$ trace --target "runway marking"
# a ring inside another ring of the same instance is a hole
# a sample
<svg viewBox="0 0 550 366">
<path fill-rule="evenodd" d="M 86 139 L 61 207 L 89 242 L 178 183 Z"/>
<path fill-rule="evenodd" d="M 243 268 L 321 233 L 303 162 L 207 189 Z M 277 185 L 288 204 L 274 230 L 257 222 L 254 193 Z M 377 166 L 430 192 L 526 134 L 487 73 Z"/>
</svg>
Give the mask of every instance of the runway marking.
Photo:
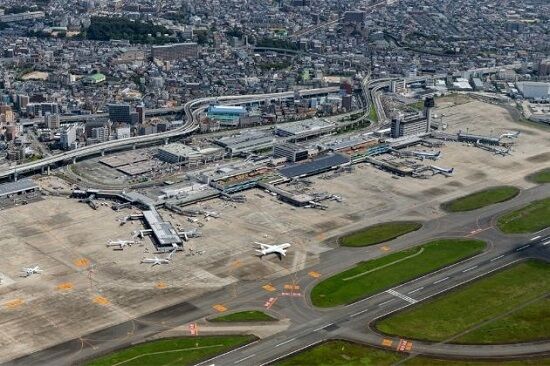
<svg viewBox="0 0 550 366">
<path fill-rule="evenodd" d="M 395 299 L 392 299 L 388 300 L 384 302 L 379 304 L 378 306 L 383 306 L 389 303 L 390 302 L 391 302 Z"/>
<path fill-rule="evenodd" d="M 417 301 L 414 299 L 410 297 L 400 293 L 392 289 L 388 289 L 390 290 L 384 291 L 387 293 L 397 297 L 412 304 L 416 303 Z"/>
<path fill-rule="evenodd" d="M 271 284 L 267 284 L 261 287 L 263 288 L 263 289 L 269 292 L 277 291 L 276 290 L 276 288 Z"/>
<path fill-rule="evenodd" d="M 318 272 L 314 271 L 310 271 L 308 274 L 310 277 L 314 278 L 318 278 L 322 275 Z"/>
<path fill-rule="evenodd" d="M 474 269 L 478 267 L 477 265 L 475 266 L 473 266 L 466 269 L 462 271 L 464 273 Z"/>
<path fill-rule="evenodd" d="M 381 342 L 382 346 L 391 347 L 393 343 L 394 342 L 390 339 L 383 339 L 382 344 Z"/>
<path fill-rule="evenodd" d="M 65 282 L 57 285 L 56 288 L 59 291 L 68 291 L 73 289 L 74 287 L 73 283 L 69 282 Z"/>
<path fill-rule="evenodd" d="M 549 244 L 550 244 L 550 240 L 545 242 L 541 245 L 545 246 Z"/>
<path fill-rule="evenodd" d="M 84 258 L 80 258 L 76 260 L 75 259 L 74 264 L 78 267 L 82 268 L 84 267 L 88 267 L 90 262 L 89 261 L 88 259 Z"/>
<path fill-rule="evenodd" d="M 227 311 L 227 307 L 221 304 L 216 304 L 212 306 L 214 310 L 218 311 L 219 312 L 223 312 Z"/>
<path fill-rule="evenodd" d="M 234 362 L 234 364 L 238 364 L 239 363 L 255 356 L 255 354 L 253 354 L 251 355 L 241 359 Z"/>
<path fill-rule="evenodd" d="M 437 284 L 445 281 L 449 279 L 451 277 L 446 277 L 444 278 L 434 282 L 433 284 Z"/>
<path fill-rule="evenodd" d="M 499 259 L 504 257 L 504 255 L 499 255 L 501 256 L 498 256 L 490 260 L 491 262 L 494 261 L 498 260 Z"/>
<path fill-rule="evenodd" d="M 275 297 L 271 297 L 265 302 L 264 306 L 266 309 L 270 309 L 274 304 L 277 300 L 279 298 Z"/>
<path fill-rule="evenodd" d="M 284 289 L 291 290 L 299 290 L 300 288 L 300 286 L 295 284 L 285 284 L 284 287 Z"/>
<path fill-rule="evenodd" d="M 391 248 L 387 246 L 383 246 L 379 249 L 386 252 L 391 250 Z"/>
<path fill-rule="evenodd" d="M 421 288 L 418 288 L 412 291 L 408 292 L 408 294 L 412 294 L 425 288 L 423 287 L 419 287 Z"/>
<path fill-rule="evenodd" d="M 316 332 L 330 326 L 334 324 L 335 323 L 331 323 L 327 324 L 313 330 L 313 332 Z"/>
<path fill-rule="evenodd" d="M 397 351 L 402 352 L 407 352 L 411 350 L 412 348 L 412 342 L 402 339 L 401 339 L 396 349 Z"/>
<path fill-rule="evenodd" d="M 196 323 L 190 323 L 188 326 L 190 333 L 193 336 L 197 336 L 198 334 L 198 327 Z"/>
<path fill-rule="evenodd" d="M 295 340 L 297 338 L 292 338 L 279 344 L 274 346 L 274 347 L 278 347 L 291 342 Z"/>
<path fill-rule="evenodd" d="M 106 298 L 102 296 L 98 295 L 94 297 L 93 302 L 100 305 L 106 306 L 106 305 L 110 304 L 110 301 Z"/>
<path fill-rule="evenodd" d="M 358 312 L 351 315 L 350 317 L 355 317 L 364 313 L 368 311 L 368 309 L 364 309 L 364 310 Z"/>
<path fill-rule="evenodd" d="M 159 282 L 154 286 L 159 289 L 163 289 L 167 287 L 167 285 L 163 282 Z"/>
<path fill-rule="evenodd" d="M 538 239 L 542 236 L 539 235 L 537 236 L 536 236 L 530 239 L 530 241 L 533 241 Z"/>
<path fill-rule="evenodd" d="M 523 246 L 516 249 L 516 251 L 520 251 L 525 249 L 529 247 L 530 245 L 531 244 L 527 244 Z"/>
<path fill-rule="evenodd" d="M 6 308 L 12 310 L 17 308 L 24 304 L 24 300 L 18 298 L 6 302 L 2 305 Z"/>
</svg>

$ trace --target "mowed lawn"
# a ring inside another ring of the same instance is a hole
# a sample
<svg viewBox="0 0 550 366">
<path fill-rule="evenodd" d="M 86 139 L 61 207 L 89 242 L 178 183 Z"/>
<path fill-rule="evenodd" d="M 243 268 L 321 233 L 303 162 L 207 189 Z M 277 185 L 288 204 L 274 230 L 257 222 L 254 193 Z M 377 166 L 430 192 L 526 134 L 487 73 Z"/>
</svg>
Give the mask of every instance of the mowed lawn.
<svg viewBox="0 0 550 366">
<path fill-rule="evenodd" d="M 377 322 L 374 326 L 381 332 L 408 338 L 435 341 L 442 341 L 458 336 L 449 343 L 477 343 L 484 344 L 521 342 L 544 339 L 550 339 L 550 307 L 546 298 L 550 291 L 550 264 L 540 261 L 530 260 L 518 264 L 438 298 L 390 316 Z M 460 334 L 470 330 L 472 333 Z"/>
<path fill-rule="evenodd" d="M 358 247 L 369 246 L 391 240 L 410 232 L 415 231 L 421 228 L 422 224 L 416 222 L 404 221 L 400 221 L 398 222 L 390 222 L 373 225 L 345 236 L 341 237 L 339 241 L 342 246 L 353 247 Z"/>
<path fill-rule="evenodd" d="M 252 311 L 244 311 L 221 316 L 208 320 L 211 322 L 243 322 L 272 321 L 276 321 L 277 319 L 272 317 L 269 315 L 261 311 L 254 310 Z"/>
<path fill-rule="evenodd" d="M 497 187 L 493 187 L 464 196 L 442 204 L 443 209 L 450 212 L 459 212 L 475 210 L 484 207 L 497 203 L 509 200 L 518 195 L 520 191 L 518 188 L 511 186 L 499 186 Z"/>
<path fill-rule="evenodd" d="M 117 364 L 128 366 L 134 366 L 153 365 L 157 366 L 168 365 L 192 365 L 196 363 L 253 341 L 256 337 L 245 335 L 236 335 L 234 336 L 217 336 L 195 337 L 187 337 L 159 340 L 141 344 L 121 350 L 89 362 L 86 366 L 109 366 Z"/>
<path fill-rule="evenodd" d="M 535 183 L 542 184 L 546 183 L 550 183 L 550 168 L 546 168 L 546 169 L 541 170 L 532 174 L 527 177 L 527 181 L 528 180 Z"/>
<path fill-rule="evenodd" d="M 399 353 L 394 351 L 381 349 L 341 340 L 331 340 L 308 349 L 274 364 L 278 366 L 353 366 L 357 365 L 374 366 L 389 366 L 401 361 L 403 365 L 410 366 L 532 366 L 550 366 L 550 359 L 532 359 L 517 361 L 477 361 L 443 360 L 419 356 L 404 361 L 409 355 L 405 353 Z"/>
<path fill-rule="evenodd" d="M 350 269 L 323 280 L 312 289 L 311 296 L 312 303 L 319 307 L 331 307 L 351 303 L 396 285 L 410 280 L 479 253 L 485 248 L 485 242 L 478 240 L 455 238 L 435 240 L 413 248 L 361 263 Z"/>
<path fill-rule="evenodd" d="M 550 226 L 550 197 L 537 201 L 535 201 L 524 207 L 501 216 L 498 220 L 498 228 L 505 233 L 531 233 L 536 232 Z"/>
</svg>

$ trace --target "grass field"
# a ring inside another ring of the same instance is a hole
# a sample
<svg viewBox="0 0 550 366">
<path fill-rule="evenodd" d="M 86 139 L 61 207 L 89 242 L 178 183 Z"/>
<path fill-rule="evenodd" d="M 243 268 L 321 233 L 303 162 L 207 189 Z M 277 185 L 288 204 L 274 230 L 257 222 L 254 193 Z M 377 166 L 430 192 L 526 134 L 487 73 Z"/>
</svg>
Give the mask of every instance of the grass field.
<svg viewBox="0 0 550 366">
<path fill-rule="evenodd" d="M 535 183 L 542 184 L 546 183 L 550 183 L 550 168 L 546 168 L 546 169 L 541 170 L 532 174 L 527 177 L 527 181 L 528 180 Z"/>
<path fill-rule="evenodd" d="M 192 365 L 196 363 L 253 341 L 256 338 L 252 336 L 234 335 L 236 336 L 223 336 L 189 337 L 167 339 L 149 342 L 130 347 L 94 360 L 88 363 L 87 366 L 109 366 L 117 364 L 127 366 L 132 366 L 153 365 L 157 366 L 168 365 Z"/>
<path fill-rule="evenodd" d="M 351 303 L 360 299 L 374 294 L 396 285 L 413 279 L 481 252 L 485 247 L 485 242 L 479 240 L 461 239 L 440 239 L 429 242 L 417 247 L 388 255 L 380 258 L 360 263 L 354 267 L 322 281 L 314 287 L 311 293 L 312 304 L 319 307 L 331 307 Z"/>
<path fill-rule="evenodd" d="M 548 299 L 542 298 L 550 292 L 550 265 L 540 261 L 530 260 L 518 264 L 443 296 L 395 314 L 376 323 L 375 327 L 382 332 L 408 338 L 440 341 L 452 339 L 449 343 L 468 343 L 485 344 L 523 342 L 550 338 L 550 309 Z"/>
<path fill-rule="evenodd" d="M 475 210 L 483 207 L 511 199 L 518 195 L 520 191 L 518 188 L 510 186 L 499 186 L 497 187 L 493 187 L 464 196 L 442 204 L 441 206 L 445 211 L 452 212 L 458 212 Z"/>
<path fill-rule="evenodd" d="M 276 321 L 277 319 L 261 311 L 244 311 L 221 316 L 208 320 L 211 322 L 246 322 L 269 321 Z"/>
<path fill-rule="evenodd" d="M 378 122 L 378 116 L 375 109 L 374 105 L 371 105 L 371 107 L 369 111 L 368 119 L 371 121 L 376 122 L 374 123 Z"/>
<path fill-rule="evenodd" d="M 503 215 L 498 219 L 498 228 L 505 233 L 531 233 L 536 232 L 550 226 L 550 197 L 542 200 L 536 201 L 522 208 Z"/>
<path fill-rule="evenodd" d="M 274 364 L 278 366 L 352 366 L 356 365 L 375 366 L 386 366 L 393 365 L 401 361 L 403 365 L 410 366 L 529 366 L 533 365 L 550 366 L 550 359 L 539 359 L 515 361 L 471 361 L 449 360 L 442 360 L 419 356 L 404 361 L 408 355 L 404 353 L 400 353 L 376 348 L 341 340 L 331 340 L 306 350 Z"/>
<path fill-rule="evenodd" d="M 421 228 L 422 224 L 416 222 L 403 221 L 399 222 L 390 222 L 373 225 L 348 235 L 341 237 L 339 240 L 340 245 L 350 247 L 358 247 L 369 246 L 391 240 L 410 232 L 415 231 Z"/>
</svg>

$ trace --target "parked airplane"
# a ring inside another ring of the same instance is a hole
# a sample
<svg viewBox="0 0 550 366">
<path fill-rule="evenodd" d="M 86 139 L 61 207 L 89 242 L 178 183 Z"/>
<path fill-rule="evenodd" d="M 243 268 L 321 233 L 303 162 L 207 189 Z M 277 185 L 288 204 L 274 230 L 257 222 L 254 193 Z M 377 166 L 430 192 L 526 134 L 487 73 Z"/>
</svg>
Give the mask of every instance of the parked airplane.
<svg viewBox="0 0 550 366">
<path fill-rule="evenodd" d="M 266 255 L 273 254 L 277 255 L 277 256 L 281 261 L 283 256 L 286 256 L 286 253 L 287 249 L 292 245 L 289 243 L 285 243 L 277 245 L 270 245 L 258 242 L 255 242 L 255 244 L 259 245 L 261 249 L 257 249 L 255 250 L 261 254 L 257 255 L 261 258 Z"/>
<path fill-rule="evenodd" d="M 125 246 L 130 246 L 133 244 L 135 244 L 135 241 L 131 240 L 111 240 L 105 245 L 108 247 L 116 246 L 115 250 L 123 250 Z"/>
<path fill-rule="evenodd" d="M 431 165 L 430 167 L 437 172 L 438 172 L 446 176 L 449 176 L 453 174 L 454 168 L 442 168 L 437 166 Z"/>
<path fill-rule="evenodd" d="M 40 269 L 39 266 L 36 266 L 34 267 L 23 268 L 22 271 L 22 277 L 28 277 L 34 274 L 39 274 L 43 272 L 44 271 Z"/>
<path fill-rule="evenodd" d="M 419 157 L 435 160 L 437 160 L 441 155 L 441 151 L 436 152 L 438 153 L 434 153 L 419 151 L 412 151 L 412 154 L 414 154 L 414 156 Z"/>
<path fill-rule="evenodd" d="M 191 238 L 194 238 L 202 236 L 202 235 L 201 231 L 197 228 L 194 228 L 192 229 L 178 232 L 178 234 L 181 238 L 182 236 L 184 240 L 187 241 Z"/>
<path fill-rule="evenodd" d="M 499 140 L 503 138 L 518 138 L 520 133 L 520 131 L 517 131 L 513 133 L 505 133 L 499 136 Z"/>
<path fill-rule="evenodd" d="M 146 258 L 142 259 L 140 263 L 152 263 L 152 266 L 163 264 L 169 264 L 172 258 L 176 251 L 176 249 L 173 249 L 168 256 L 164 258 L 160 258 L 156 256 L 153 257 L 155 258 Z"/>
<path fill-rule="evenodd" d="M 207 218 L 211 217 L 215 218 L 219 218 L 220 216 L 220 214 L 218 212 L 214 211 L 204 211 L 204 217 Z"/>
</svg>

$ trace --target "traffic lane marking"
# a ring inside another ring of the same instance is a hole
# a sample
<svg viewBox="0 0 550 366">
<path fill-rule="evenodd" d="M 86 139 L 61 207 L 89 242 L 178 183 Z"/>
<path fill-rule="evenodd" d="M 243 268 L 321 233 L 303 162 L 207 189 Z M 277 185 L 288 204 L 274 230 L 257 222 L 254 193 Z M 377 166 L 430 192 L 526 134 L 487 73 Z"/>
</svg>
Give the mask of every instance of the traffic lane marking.
<svg viewBox="0 0 550 366">
<path fill-rule="evenodd" d="M 295 340 L 296 340 L 296 338 L 292 338 L 279 344 L 274 346 L 274 347 L 278 347 L 291 342 Z"/>
<path fill-rule="evenodd" d="M 539 235 L 537 236 L 536 236 L 530 239 L 530 241 L 533 241 L 538 239 L 542 237 Z"/>
<path fill-rule="evenodd" d="M 449 279 L 451 277 L 446 277 L 437 281 L 433 282 L 433 284 L 437 284 L 445 281 Z"/>
<path fill-rule="evenodd" d="M 499 255 L 501 256 L 498 256 L 490 260 L 491 262 L 499 259 L 504 257 L 504 255 Z"/>
<path fill-rule="evenodd" d="M 516 251 L 520 251 L 525 249 L 529 247 L 531 245 L 529 244 L 525 244 L 527 245 L 523 245 L 523 246 L 516 249 Z"/>
<path fill-rule="evenodd" d="M 251 358 L 255 356 L 257 354 L 253 354 L 251 355 L 241 359 L 234 362 L 234 364 L 237 364 L 241 362 Z"/>
<path fill-rule="evenodd" d="M 364 313 L 368 311 L 368 309 L 364 309 L 364 310 L 358 312 L 351 315 L 350 314 L 350 318 L 353 317 L 355 317 Z"/>
<path fill-rule="evenodd" d="M 474 269 L 478 267 L 477 265 L 475 266 L 473 266 L 466 269 L 462 271 L 464 273 Z"/>
<path fill-rule="evenodd" d="M 408 294 L 412 294 L 425 288 L 423 287 L 419 287 L 421 288 L 418 288 L 412 291 L 408 292 Z"/>
</svg>

